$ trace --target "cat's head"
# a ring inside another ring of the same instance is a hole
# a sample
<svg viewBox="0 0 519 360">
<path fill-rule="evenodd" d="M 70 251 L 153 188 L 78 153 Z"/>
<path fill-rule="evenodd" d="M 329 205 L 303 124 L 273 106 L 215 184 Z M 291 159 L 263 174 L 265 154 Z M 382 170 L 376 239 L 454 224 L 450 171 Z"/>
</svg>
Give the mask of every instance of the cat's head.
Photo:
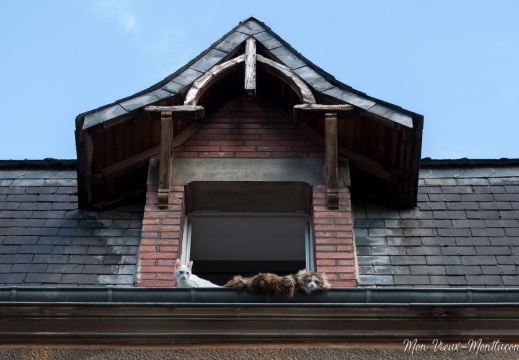
<svg viewBox="0 0 519 360">
<path fill-rule="evenodd" d="M 174 272 L 175 278 L 176 276 L 177 281 L 188 281 L 191 275 L 191 271 L 193 264 L 192 260 L 191 262 L 190 262 L 186 265 L 182 265 L 181 260 L 177 258 L 175 265 Z"/>
<path fill-rule="evenodd" d="M 299 271 L 296 275 L 297 282 L 300 289 L 301 289 L 307 293 L 317 290 L 329 289 L 331 287 L 326 278 L 326 275 L 323 273 L 318 273 L 305 269 Z"/>
</svg>

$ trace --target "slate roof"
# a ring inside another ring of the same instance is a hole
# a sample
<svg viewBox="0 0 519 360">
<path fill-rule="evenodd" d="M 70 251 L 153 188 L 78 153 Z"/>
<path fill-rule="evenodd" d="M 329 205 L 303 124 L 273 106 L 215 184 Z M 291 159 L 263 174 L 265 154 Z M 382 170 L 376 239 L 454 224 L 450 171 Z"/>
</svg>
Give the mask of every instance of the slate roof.
<svg viewBox="0 0 519 360">
<path fill-rule="evenodd" d="M 91 285 L 116 286 L 133 285 L 144 205 L 136 204 L 102 212 L 77 210 L 77 185 L 75 169 L 32 169 L 19 169 L 0 170 L 0 285 Z"/>
<path fill-rule="evenodd" d="M 359 275 L 359 286 L 436 287 L 519 287 L 519 161 L 497 160 L 478 164 L 448 161 L 434 163 L 420 171 L 418 207 L 411 209 L 398 211 L 371 204 L 359 199 L 353 199 L 354 228 Z M 65 169 L 0 167 L 0 285 L 133 286 L 144 204 L 139 203 L 101 212 L 77 210 L 76 173 L 71 167 Z"/>
<path fill-rule="evenodd" d="M 483 167 L 450 167 L 422 168 L 419 181 L 418 206 L 411 210 L 395 211 L 361 201 L 353 202 L 354 227 L 360 286 L 409 286 L 413 287 L 432 286 L 438 287 L 453 286 L 486 287 L 519 286 L 519 163 L 504 167 L 498 167 L 508 160 L 489 162 Z M 449 161 L 442 161 L 442 165 L 448 165 Z"/>
<path fill-rule="evenodd" d="M 314 90 L 358 107 L 368 112 L 391 120 L 407 127 L 413 128 L 412 112 L 397 106 L 369 96 L 342 83 L 307 59 L 274 32 L 264 23 L 253 17 L 244 20 L 186 65 L 156 84 L 140 92 L 107 105 L 78 115 L 76 119 L 76 129 L 86 129 L 126 114 L 143 107 L 174 96 L 181 92 L 209 69 L 220 62 L 238 48 L 249 36 L 253 36 L 256 40 L 273 54 L 283 64 L 290 68 Z"/>
</svg>

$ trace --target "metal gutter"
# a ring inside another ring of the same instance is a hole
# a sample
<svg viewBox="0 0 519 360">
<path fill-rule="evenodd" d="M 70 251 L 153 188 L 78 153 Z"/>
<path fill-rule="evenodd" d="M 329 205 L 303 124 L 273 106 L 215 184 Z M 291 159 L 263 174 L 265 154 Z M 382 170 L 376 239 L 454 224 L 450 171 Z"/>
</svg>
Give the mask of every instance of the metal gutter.
<svg viewBox="0 0 519 360">
<path fill-rule="evenodd" d="M 400 305 L 425 304 L 434 305 L 457 304 L 461 305 L 478 304 L 510 304 L 519 305 L 519 288 L 361 288 L 336 288 L 321 292 L 316 292 L 310 295 L 300 294 L 292 299 L 287 299 L 267 294 L 254 294 L 244 291 L 240 291 L 228 288 L 144 288 L 134 287 L 128 288 L 82 287 L 0 287 L 0 305 L 34 303 L 71 304 L 96 304 L 100 305 L 127 304 L 137 305 L 162 303 L 179 305 L 184 304 L 194 304 L 207 305 L 224 304 L 228 306 L 235 304 L 253 304 L 257 306 L 272 304 L 282 304 L 286 306 L 315 305 L 324 304 L 345 306 L 353 304 L 366 306 L 383 304 Z"/>
<path fill-rule="evenodd" d="M 401 344 L 406 339 L 457 341 L 472 339 L 511 341 L 519 341 L 519 289 L 335 289 L 306 296 L 301 294 L 290 300 L 262 294 L 252 294 L 231 289 L 123 288 L 0 288 L 0 344 L 126 344 L 130 345 L 255 343 L 306 343 L 311 342 L 345 344 L 372 342 Z"/>
</svg>

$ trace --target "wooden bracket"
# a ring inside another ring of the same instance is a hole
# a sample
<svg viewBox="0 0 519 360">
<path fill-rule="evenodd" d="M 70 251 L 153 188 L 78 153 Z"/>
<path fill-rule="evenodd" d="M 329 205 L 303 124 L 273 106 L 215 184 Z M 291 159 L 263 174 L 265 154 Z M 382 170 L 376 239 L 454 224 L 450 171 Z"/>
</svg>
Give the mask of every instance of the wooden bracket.
<svg viewBox="0 0 519 360">
<path fill-rule="evenodd" d="M 245 57 L 245 91 L 248 97 L 256 97 L 256 42 L 253 37 L 249 37 L 246 42 Z"/>
<path fill-rule="evenodd" d="M 161 132 L 160 155 L 158 190 L 158 207 L 162 209 L 168 208 L 169 204 L 169 199 L 170 187 L 172 183 L 173 165 L 174 152 L 173 149 L 173 142 L 174 134 L 173 119 L 178 118 L 198 119 L 204 117 L 205 114 L 203 106 L 195 106 L 185 105 L 183 106 L 150 106 L 145 108 L 146 111 L 155 112 L 160 112 L 161 116 Z"/>
<path fill-rule="evenodd" d="M 338 154 L 339 152 L 337 134 L 337 126 L 338 120 L 346 120 L 350 118 L 354 109 L 352 105 L 345 104 L 335 105 L 307 104 L 294 105 L 293 113 L 295 117 L 301 120 L 308 119 L 322 119 L 324 116 L 325 126 L 325 174 L 327 197 L 327 203 L 328 209 L 333 210 L 339 209 L 339 171 Z"/>
<path fill-rule="evenodd" d="M 173 135 L 172 111 L 161 111 L 161 135 L 160 158 L 159 178 L 158 187 L 158 208 L 167 208 L 169 204 L 169 195 L 172 176 L 173 146 L 172 145 L 174 133 Z"/>
<path fill-rule="evenodd" d="M 329 210 L 339 209 L 338 170 L 338 155 L 337 132 L 337 113 L 325 113 L 325 139 L 326 143 L 325 154 L 325 173 L 326 179 L 327 201 L 327 205 Z"/>
</svg>

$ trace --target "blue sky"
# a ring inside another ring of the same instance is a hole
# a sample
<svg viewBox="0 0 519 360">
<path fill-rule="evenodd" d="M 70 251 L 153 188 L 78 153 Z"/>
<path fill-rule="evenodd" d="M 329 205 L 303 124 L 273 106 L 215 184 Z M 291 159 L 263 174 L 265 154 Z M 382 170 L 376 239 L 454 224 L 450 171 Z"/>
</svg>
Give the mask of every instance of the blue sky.
<svg viewBox="0 0 519 360">
<path fill-rule="evenodd" d="M 99 107 L 147 88 L 183 66 L 244 19 L 254 15 L 311 61 L 343 82 L 371 96 L 397 105 L 425 116 L 422 156 L 438 159 L 473 158 L 519 158 L 519 24 L 519 0 L 362 1 L 278 1 L 76 0 L 18 0 L 2 2 L 0 35 L 0 159 L 76 159 L 74 137 L 75 117 L 80 113 Z"/>
</svg>

